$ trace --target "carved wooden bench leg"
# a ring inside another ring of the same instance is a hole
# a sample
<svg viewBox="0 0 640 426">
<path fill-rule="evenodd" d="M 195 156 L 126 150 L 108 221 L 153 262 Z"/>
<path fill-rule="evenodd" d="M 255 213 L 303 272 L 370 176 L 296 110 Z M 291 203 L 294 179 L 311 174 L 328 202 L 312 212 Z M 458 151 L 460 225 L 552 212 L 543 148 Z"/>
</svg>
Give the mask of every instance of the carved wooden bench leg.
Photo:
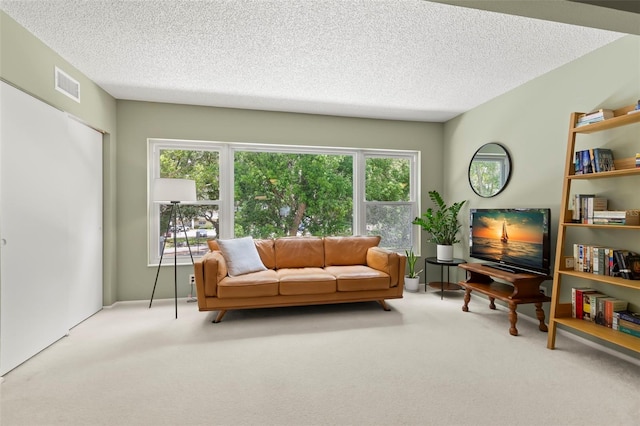
<svg viewBox="0 0 640 426">
<path fill-rule="evenodd" d="M 382 306 L 382 307 L 385 311 L 389 311 L 391 310 L 387 304 L 386 303 L 384 299 L 376 301 Z"/>
<path fill-rule="evenodd" d="M 490 309 L 495 310 L 496 310 L 495 299 L 494 297 L 489 297 L 489 301 L 490 301 L 489 305 Z"/>
<path fill-rule="evenodd" d="M 222 319 L 226 313 L 228 311 L 224 310 L 220 310 L 217 315 L 215 319 L 211 322 L 215 323 L 219 323 Z"/>
<path fill-rule="evenodd" d="M 511 328 L 510 326 L 509 332 L 511 335 L 516 336 L 518 335 L 518 331 L 516 327 L 517 318 L 516 307 L 517 309 L 517 304 L 513 303 L 509 303 L 509 317 Z"/>
<path fill-rule="evenodd" d="M 539 322 L 539 330 L 545 332 L 549 331 L 548 330 L 547 326 L 544 322 L 545 318 L 545 314 L 542 308 L 542 302 L 537 302 L 539 303 L 535 303 L 537 320 L 538 318 Z"/>
<path fill-rule="evenodd" d="M 470 295 L 472 290 L 469 288 L 468 287 L 465 291 L 464 300 L 464 304 L 462 308 L 462 309 L 464 312 L 468 312 L 469 311 L 468 304 L 470 301 Z"/>
</svg>

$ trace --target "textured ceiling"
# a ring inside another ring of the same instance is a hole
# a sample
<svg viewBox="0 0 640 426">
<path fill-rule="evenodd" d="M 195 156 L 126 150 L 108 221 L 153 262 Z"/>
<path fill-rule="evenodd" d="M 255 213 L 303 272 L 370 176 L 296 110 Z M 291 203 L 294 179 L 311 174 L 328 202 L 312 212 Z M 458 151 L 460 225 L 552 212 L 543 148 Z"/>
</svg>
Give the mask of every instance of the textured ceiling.
<svg viewBox="0 0 640 426">
<path fill-rule="evenodd" d="M 621 37 L 620 33 L 418 0 L 222 1 L 0 1 L 0 8 L 115 98 L 200 105 L 346 116 L 443 122 Z"/>
</svg>

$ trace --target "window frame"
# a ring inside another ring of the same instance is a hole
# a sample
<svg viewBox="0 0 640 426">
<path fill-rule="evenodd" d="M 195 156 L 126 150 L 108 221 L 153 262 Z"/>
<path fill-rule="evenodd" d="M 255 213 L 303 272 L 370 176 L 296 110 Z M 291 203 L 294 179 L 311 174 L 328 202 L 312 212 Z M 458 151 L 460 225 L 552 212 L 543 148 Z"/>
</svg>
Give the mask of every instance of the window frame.
<svg viewBox="0 0 640 426">
<path fill-rule="evenodd" d="M 165 150 L 206 150 L 219 152 L 219 188 L 220 200 L 201 200 L 191 205 L 217 205 L 219 216 L 219 234 L 217 238 L 234 238 L 234 157 L 236 152 L 241 151 L 261 152 L 353 156 L 353 222 L 352 227 L 354 235 L 366 235 L 366 205 L 412 205 L 412 217 L 417 217 L 420 206 L 420 151 L 381 149 L 363 149 L 359 148 L 269 144 L 259 143 L 210 141 L 158 138 L 147 138 L 147 223 L 148 245 L 147 250 L 148 266 L 158 266 L 160 255 L 154 252 L 154 247 L 160 247 L 160 227 L 159 204 L 151 201 L 151 191 L 153 180 L 160 177 L 160 151 Z M 410 163 L 410 190 L 409 201 L 389 202 L 365 201 L 365 170 L 367 158 L 391 158 L 408 159 Z M 414 251 L 419 253 L 420 243 L 420 230 L 416 227 L 411 227 L 411 243 Z M 178 257 L 177 264 L 182 265 L 191 264 L 190 256 Z"/>
</svg>

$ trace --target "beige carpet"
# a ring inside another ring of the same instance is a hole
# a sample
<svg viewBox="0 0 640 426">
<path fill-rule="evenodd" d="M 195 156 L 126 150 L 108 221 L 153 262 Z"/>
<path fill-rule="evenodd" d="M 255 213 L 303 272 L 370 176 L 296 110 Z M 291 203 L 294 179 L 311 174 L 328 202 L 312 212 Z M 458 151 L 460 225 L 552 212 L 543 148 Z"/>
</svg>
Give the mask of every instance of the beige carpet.
<svg viewBox="0 0 640 426">
<path fill-rule="evenodd" d="M 518 338 L 508 335 L 508 318 L 505 310 L 490 311 L 484 300 L 473 298 L 470 313 L 461 312 L 462 292 L 450 292 L 443 301 L 437 293 L 405 293 L 405 299 L 390 301 L 391 312 L 385 312 L 376 303 L 229 312 L 220 324 L 211 324 L 214 313 L 200 313 L 194 303 L 179 300 L 179 319 L 174 319 L 173 300 L 156 301 L 150 310 L 147 301 L 119 303 L 104 310 L 73 329 L 71 334 L 6 375 L 0 389 L 0 422 L 2 426 L 25 425 L 582 425 L 637 425 L 640 420 L 640 367 L 560 334 L 556 351 L 546 349 L 546 334 L 538 331 L 536 323 L 520 317 Z"/>
</svg>

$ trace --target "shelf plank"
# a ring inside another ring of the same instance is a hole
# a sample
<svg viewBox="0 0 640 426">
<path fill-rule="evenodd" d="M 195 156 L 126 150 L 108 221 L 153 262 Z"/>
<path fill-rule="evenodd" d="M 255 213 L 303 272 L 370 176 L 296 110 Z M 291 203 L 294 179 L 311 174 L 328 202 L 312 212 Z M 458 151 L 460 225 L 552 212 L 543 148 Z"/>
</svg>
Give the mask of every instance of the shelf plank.
<svg viewBox="0 0 640 426">
<path fill-rule="evenodd" d="M 629 280 L 622 278 L 596 274 L 571 270 L 567 270 L 559 269 L 557 272 L 562 275 L 573 276 L 578 278 L 611 284 L 622 287 L 630 288 L 636 290 L 640 290 L 640 280 Z"/>
<path fill-rule="evenodd" d="M 594 179 L 609 178 L 627 176 L 640 175 L 640 168 L 625 168 L 627 169 L 622 169 L 603 172 L 591 173 L 575 175 L 570 175 L 566 176 L 566 179 L 579 180 L 587 180 Z M 637 114 L 640 115 L 640 113 Z"/>
<path fill-rule="evenodd" d="M 575 127 L 571 129 L 571 132 L 576 133 L 588 134 L 591 133 L 615 128 L 618 127 L 636 123 L 640 123 L 640 113 L 627 114 L 625 113 L 624 115 L 616 116 L 612 118 L 604 120 L 599 122 L 586 125 L 579 127 Z"/>
<path fill-rule="evenodd" d="M 604 229 L 621 230 L 640 230 L 640 226 L 634 225 L 614 225 L 592 224 L 585 224 L 568 222 L 562 224 L 562 226 L 569 227 L 574 227 L 597 228 Z"/>
<path fill-rule="evenodd" d="M 556 317 L 553 321 L 564 326 L 590 335 L 628 349 L 638 352 L 640 352 L 640 338 L 626 334 L 622 332 L 600 325 L 595 324 L 591 322 L 580 319 L 559 317 Z"/>
</svg>

